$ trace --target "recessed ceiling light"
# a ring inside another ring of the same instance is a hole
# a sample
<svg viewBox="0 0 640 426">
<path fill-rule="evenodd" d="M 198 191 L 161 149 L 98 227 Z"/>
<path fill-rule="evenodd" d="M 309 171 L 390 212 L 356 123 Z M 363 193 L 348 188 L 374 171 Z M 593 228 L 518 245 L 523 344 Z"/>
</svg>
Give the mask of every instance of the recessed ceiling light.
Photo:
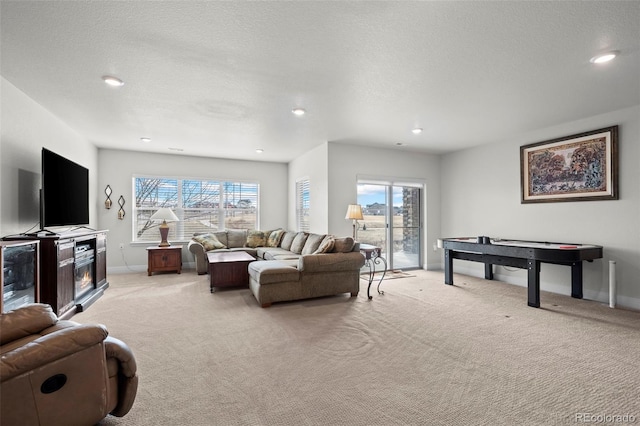
<svg viewBox="0 0 640 426">
<path fill-rule="evenodd" d="M 394 145 L 399 146 L 404 146 L 404 143 L 400 142 L 398 142 Z"/>
<path fill-rule="evenodd" d="M 421 128 L 414 128 L 412 131 L 412 133 L 417 135 L 418 134 L 422 133 L 423 129 Z"/>
<path fill-rule="evenodd" d="M 591 63 L 598 64 L 605 63 L 610 61 L 614 59 L 619 53 L 618 51 L 611 51 L 592 57 L 590 60 Z"/>
<path fill-rule="evenodd" d="M 140 141 L 147 143 L 151 142 L 151 138 L 145 137 L 143 137 L 139 139 L 142 140 Z"/>
<path fill-rule="evenodd" d="M 300 116 L 304 115 L 306 113 L 305 109 L 301 108 L 294 108 L 292 111 L 294 115 Z"/>
<path fill-rule="evenodd" d="M 102 78 L 105 83 L 113 87 L 119 87 L 124 85 L 124 82 L 120 79 L 116 77 L 106 75 L 102 77 Z"/>
<path fill-rule="evenodd" d="M 262 149 L 256 149 L 256 153 L 260 154 L 264 152 L 264 150 Z"/>
</svg>

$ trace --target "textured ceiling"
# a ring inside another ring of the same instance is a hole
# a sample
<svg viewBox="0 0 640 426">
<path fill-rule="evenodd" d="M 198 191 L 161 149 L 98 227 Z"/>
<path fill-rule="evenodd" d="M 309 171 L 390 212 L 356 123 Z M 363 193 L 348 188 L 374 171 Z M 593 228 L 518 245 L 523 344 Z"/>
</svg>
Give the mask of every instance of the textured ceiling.
<svg viewBox="0 0 640 426">
<path fill-rule="evenodd" d="M 328 140 L 414 151 L 440 153 L 507 139 L 529 131 L 640 104 L 640 1 L 547 2 L 334 2 L 50 1 L 1 1 L 1 73 L 3 77 L 99 147 L 169 153 L 178 148 L 186 155 L 278 161 L 288 161 Z M 615 61 L 598 67 L 588 61 L 595 53 L 613 49 L 622 52 Z M 126 81 L 122 88 L 108 88 L 100 78 L 109 73 Z M 290 112 L 295 106 L 307 109 L 307 115 L 298 118 Z M 420 136 L 410 133 L 413 127 L 425 128 Z M 141 137 L 152 137 L 151 143 L 140 142 Z"/>
</svg>

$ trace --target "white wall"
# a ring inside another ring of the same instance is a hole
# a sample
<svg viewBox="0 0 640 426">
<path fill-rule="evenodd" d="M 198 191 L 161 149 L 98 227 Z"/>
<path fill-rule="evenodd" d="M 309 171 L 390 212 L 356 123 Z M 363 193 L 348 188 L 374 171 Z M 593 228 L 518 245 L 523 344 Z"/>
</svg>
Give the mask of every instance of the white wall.
<svg viewBox="0 0 640 426">
<path fill-rule="evenodd" d="M 512 140 L 444 155 L 441 162 L 442 178 L 442 236 L 449 237 L 486 235 L 492 237 L 544 241 L 597 244 L 604 246 L 604 259 L 584 263 L 584 294 L 587 299 L 608 301 L 609 260 L 617 261 L 618 305 L 640 309 L 640 106 L 630 108 L 525 134 Z M 619 124 L 619 200 L 521 204 L 520 181 L 519 146 Z M 570 295 L 570 267 L 543 264 L 541 270 L 541 289 Z M 511 271 L 501 267 L 495 267 L 497 279 L 526 286 L 526 272 L 522 270 Z M 454 271 L 483 277 L 483 264 L 455 260 Z"/>
<path fill-rule="evenodd" d="M 422 208 L 426 214 L 423 250 L 424 257 L 423 264 L 426 269 L 441 269 L 439 254 L 431 249 L 440 234 L 440 162 L 439 156 L 416 153 L 398 149 L 377 149 L 345 144 L 329 143 L 328 204 L 328 231 L 337 235 L 352 235 L 352 222 L 344 219 L 347 206 L 357 202 L 357 176 L 373 176 L 413 180 L 417 179 L 425 181 L 426 189 Z"/>
<path fill-rule="evenodd" d="M 317 147 L 300 156 L 289 163 L 289 181 L 288 185 L 289 197 L 289 220 L 287 229 L 296 230 L 296 191 L 295 186 L 296 182 L 304 178 L 308 178 L 310 185 L 310 232 L 322 234 L 329 233 L 328 228 L 328 187 L 327 183 L 328 175 L 328 144 L 325 143 Z"/>
<path fill-rule="evenodd" d="M 39 230 L 39 197 L 41 165 L 41 148 L 45 147 L 89 169 L 90 193 L 90 200 L 97 200 L 97 148 L 5 79 L 1 77 L 0 144 L 1 183 L 0 236 L 21 233 Z M 90 227 L 96 227 L 97 203 L 91 203 L 90 208 Z"/>
<path fill-rule="evenodd" d="M 107 184 L 111 186 L 113 207 L 108 210 L 104 208 L 105 197 L 103 193 L 99 197 L 98 223 L 100 228 L 109 230 L 107 241 L 107 266 L 111 272 L 124 272 L 129 268 L 135 270 L 145 270 L 147 263 L 146 247 L 151 243 L 132 243 L 132 224 L 131 219 L 133 192 L 132 180 L 134 175 L 166 176 L 219 179 L 257 182 L 260 186 L 260 220 L 258 227 L 262 229 L 285 228 L 287 224 L 287 165 L 283 163 L 275 163 L 207 158 L 167 154 L 154 154 L 129 151 L 99 149 L 98 173 L 99 191 L 103 191 Z M 126 203 L 124 207 L 126 214 L 124 220 L 119 220 L 117 216 L 118 206 L 117 201 L 121 194 L 124 198 Z M 185 241 L 183 252 L 183 264 L 188 267 L 193 261 L 193 257 L 187 250 Z M 124 250 L 119 249 L 120 243 L 124 244 Z"/>
</svg>

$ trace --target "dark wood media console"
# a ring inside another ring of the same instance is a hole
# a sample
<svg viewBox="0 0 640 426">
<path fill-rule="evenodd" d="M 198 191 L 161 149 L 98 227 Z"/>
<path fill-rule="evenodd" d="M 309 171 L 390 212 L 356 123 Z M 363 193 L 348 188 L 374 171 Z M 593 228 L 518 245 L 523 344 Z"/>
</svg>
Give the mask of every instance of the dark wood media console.
<svg viewBox="0 0 640 426">
<path fill-rule="evenodd" d="M 16 236 L 5 238 L 12 240 L 38 240 L 40 244 L 40 302 L 51 305 L 55 313 L 62 319 L 68 319 L 78 312 L 84 311 L 101 296 L 109 285 L 106 272 L 106 231 L 78 230 L 55 234 L 45 234 Z"/>
</svg>

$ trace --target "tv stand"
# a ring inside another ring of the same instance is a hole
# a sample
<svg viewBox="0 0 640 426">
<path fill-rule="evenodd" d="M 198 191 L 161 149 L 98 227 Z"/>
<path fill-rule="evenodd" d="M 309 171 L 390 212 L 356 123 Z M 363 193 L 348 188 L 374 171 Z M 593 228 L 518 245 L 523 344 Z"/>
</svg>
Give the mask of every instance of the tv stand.
<svg viewBox="0 0 640 426">
<path fill-rule="evenodd" d="M 8 237 L 5 239 L 18 240 L 40 240 L 40 302 L 50 305 L 59 318 L 66 319 L 72 317 L 75 313 L 84 311 L 100 297 L 109 286 L 106 271 L 106 230 L 75 229 L 58 233 L 47 231 L 40 231 L 34 234 Z"/>
</svg>

